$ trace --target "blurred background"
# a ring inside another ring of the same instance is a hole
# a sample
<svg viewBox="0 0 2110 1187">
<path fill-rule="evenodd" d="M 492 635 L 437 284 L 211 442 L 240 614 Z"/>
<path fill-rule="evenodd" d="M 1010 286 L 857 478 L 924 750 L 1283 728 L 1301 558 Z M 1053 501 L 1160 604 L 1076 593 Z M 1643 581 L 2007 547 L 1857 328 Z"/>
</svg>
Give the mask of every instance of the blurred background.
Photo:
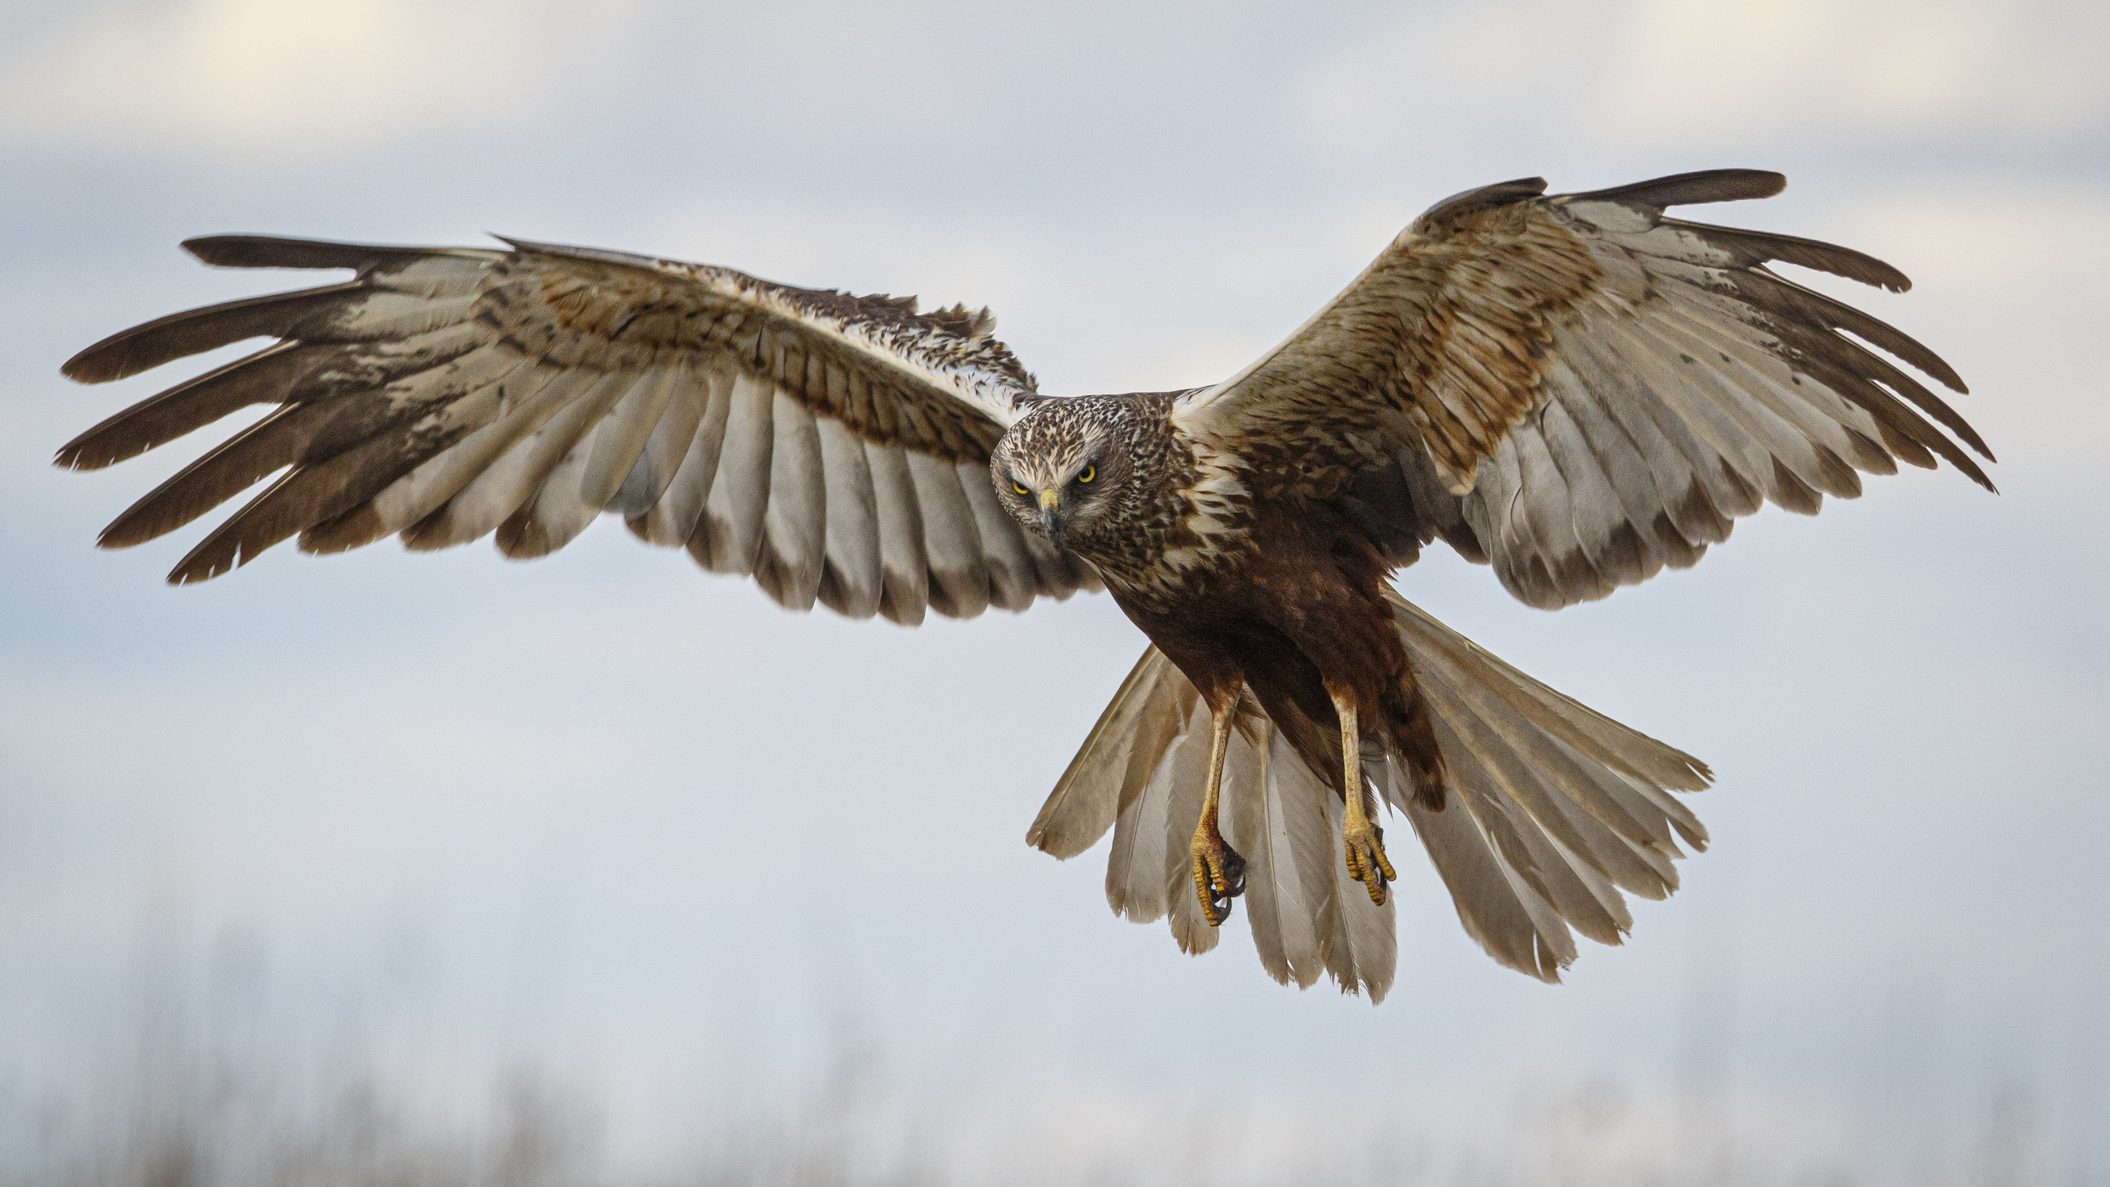
<svg viewBox="0 0 2110 1187">
<path fill-rule="evenodd" d="M 2110 260 L 2110 8 L 1944 0 L 1139 6 L 433 3 L 422 0 L 5 0 L 0 53 L 0 953 L 0 1184 L 1437 1183 L 1441 1184 L 2110 1184 L 2110 871 L 2110 559 L 2099 343 Z M 1560 988 L 1530 983 L 1479 954 L 1411 843 L 1401 852 L 1401 975 L 1384 1005 L 1270 983 L 1239 933 L 1199 960 L 1105 909 L 1102 852 L 1057 864 L 1020 843 L 1038 803 L 1143 644 L 1104 597 L 914 631 L 796 614 L 605 523 L 550 560 L 513 565 L 485 546 L 413 558 L 391 544 L 324 560 L 278 550 L 233 578 L 173 591 L 160 578 L 198 533 L 105 554 L 95 531 L 204 442 L 89 475 L 49 467 L 60 442 L 166 379 L 79 390 L 56 373 L 71 352 L 122 325 L 300 278 L 203 270 L 174 250 L 182 237 L 229 230 L 448 244 L 493 231 L 731 264 L 777 280 L 992 305 L 1004 336 L 1053 393 L 1186 387 L 1226 376 L 1302 321 L 1424 206 L 1461 188 L 1532 173 L 1574 190 L 1715 165 L 1784 170 L 1787 195 L 1703 216 L 1840 241 L 1898 264 L 1919 283 L 1902 298 L 1826 284 L 1939 349 L 1974 385 L 1960 407 L 1999 452 L 1997 499 L 1952 472 L 1909 471 L 1810 521 L 1768 509 L 1698 567 L 1553 616 L 1510 602 L 1488 572 L 1433 553 L 1397 584 L 1488 648 L 1588 703 L 1710 760 L 1720 780 L 1696 805 L 1716 839 L 1669 903 L 1642 905 L 1625 948 L 1587 951 Z"/>
</svg>

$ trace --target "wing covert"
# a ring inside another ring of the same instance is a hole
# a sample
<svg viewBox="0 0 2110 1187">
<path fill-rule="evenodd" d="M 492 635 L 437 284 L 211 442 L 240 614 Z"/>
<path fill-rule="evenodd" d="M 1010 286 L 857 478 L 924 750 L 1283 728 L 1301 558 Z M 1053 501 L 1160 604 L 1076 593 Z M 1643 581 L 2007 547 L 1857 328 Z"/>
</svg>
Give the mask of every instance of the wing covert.
<svg viewBox="0 0 2110 1187">
<path fill-rule="evenodd" d="M 848 616 L 919 622 L 928 608 L 961 618 L 1091 586 L 1085 567 L 1028 535 L 998 509 L 985 474 L 990 448 L 1035 395 L 1033 379 L 992 332 L 992 317 L 960 307 L 918 313 L 913 299 L 792 288 L 719 267 L 507 240 L 507 250 L 400 248 L 225 235 L 184 244 L 205 263 L 243 267 L 352 268 L 354 280 L 175 314 L 111 336 L 69 360 L 64 373 L 85 383 L 117 379 L 187 356 L 260 336 L 277 342 L 127 408 L 63 447 L 56 460 L 71 469 L 109 466 L 254 404 L 275 407 L 141 499 L 102 533 L 106 547 L 134 545 L 178 528 L 274 474 L 279 477 L 210 533 L 169 575 L 173 583 L 210 579 L 290 537 L 308 552 L 340 551 L 398 534 L 411 549 L 440 548 L 492 534 L 508 557 L 536 557 L 563 546 L 605 510 L 620 513 L 644 540 L 688 549 L 710 570 L 752 575 L 775 600 L 801 610 L 818 601 Z"/>
</svg>

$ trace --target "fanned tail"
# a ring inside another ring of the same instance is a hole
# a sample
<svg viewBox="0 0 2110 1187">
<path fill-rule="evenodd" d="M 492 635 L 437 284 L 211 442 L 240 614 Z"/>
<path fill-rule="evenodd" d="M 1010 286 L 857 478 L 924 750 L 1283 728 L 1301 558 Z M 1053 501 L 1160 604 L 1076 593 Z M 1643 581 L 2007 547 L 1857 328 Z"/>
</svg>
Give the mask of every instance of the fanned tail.
<svg viewBox="0 0 2110 1187">
<path fill-rule="evenodd" d="M 1690 810 L 1670 793 L 1702 790 L 1712 778 L 1702 762 L 1597 713 L 1498 660 L 1403 599 L 1387 595 L 1420 691 L 1428 705 L 1453 792 L 1440 812 L 1413 802 L 1398 756 L 1388 756 L 1380 793 L 1409 819 L 1452 895 L 1464 928 L 1499 962 L 1550 982 L 1575 958 L 1574 932 L 1609 945 L 1619 943 L 1632 924 L 1621 890 L 1653 899 L 1665 898 L 1679 884 L 1673 860 L 1706 846 L 1707 832 Z"/>
<path fill-rule="evenodd" d="M 1662 899 L 1677 887 L 1674 860 L 1706 846 L 1706 829 L 1672 793 L 1698 791 L 1712 778 L 1700 761 L 1604 717 L 1505 664 L 1389 591 L 1387 598 L 1447 766 L 1450 795 L 1441 810 L 1417 803 L 1404 759 L 1374 741 L 1365 762 L 1380 799 L 1407 817 L 1454 900 L 1463 927 L 1499 962 L 1550 982 L 1576 957 L 1575 932 L 1608 945 L 1620 943 L 1632 923 L 1622 892 Z M 1153 647 L 1141 658 L 1065 773 L 1027 835 L 1029 843 L 1060 858 L 1076 856 L 1113 830 L 1106 889 L 1115 913 L 1140 923 L 1166 918 L 1181 949 L 1195 954 L 1214 948 L 1218 933 L 1202 918 L 1189 875 L 1187 841 L 1199 813 L 1210 734 L 1210 717 L 1193 685 Z M 1340 851 L 1342 800 L 1250 699 L 1227 750 L 1222 819 L 1226 840 L 1246 858 L 1245 915 L 1262 965 L 1279 982 L 1309 987 L 1323 972 L 1348 992 L 1383 999 L 1397 960 L 1393 908 L 1374 904 L 1347 875 Z"/>
</svg>

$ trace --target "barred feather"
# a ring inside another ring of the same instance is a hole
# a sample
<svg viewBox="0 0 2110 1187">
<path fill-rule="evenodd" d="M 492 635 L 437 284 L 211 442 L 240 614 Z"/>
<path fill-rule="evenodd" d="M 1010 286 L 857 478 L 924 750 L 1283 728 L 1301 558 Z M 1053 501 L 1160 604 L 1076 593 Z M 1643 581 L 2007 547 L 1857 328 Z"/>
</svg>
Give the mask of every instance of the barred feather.
<svg viewBox="0 0 2110 1187">
<path fill-rule="evenodd" d="M 991 334 L 992 318 L 957 307 L 919 315 L 912 300 L 789 288 L 723 269 L 517 241 L 506 250 L 400 248 L 249 236 L 210 236 L 185 245 L 204 262 L 231 267 L 352 268 L 354 280 L 170 315 L 111 336 L 73 357 L 64 372 L 84 382 L 108 381 L 252 337 L 277 339 L 259 352 L 179 384 L 107 419 L 59 450 L 60 465 L 94 469 L 138 455 L 253 404 L 277 407 L 140 500 L 102 534 L 106 547 L 135 545 L 181 527 L 275 473 L 277 481 L 214 531 L 170 574 L 179 583 L 218 576 L 288 537 L 312 552 L 337 552 L 397 534 L 413 549 L 445 547 L 490 534 L 510 557 L 538 556 L 563 546 L 605 510 L 622 514 L 645 540 L 688 549 L 709 568 L 752 576 L 780 603 L 916 623 L 927 608 L 968 617 L 993 604 L 1011 610 L 1095 584 L 1088 571 L 1027 542 L 970 475 L 1032 392 L 1032 378 Z"/>
</svg>

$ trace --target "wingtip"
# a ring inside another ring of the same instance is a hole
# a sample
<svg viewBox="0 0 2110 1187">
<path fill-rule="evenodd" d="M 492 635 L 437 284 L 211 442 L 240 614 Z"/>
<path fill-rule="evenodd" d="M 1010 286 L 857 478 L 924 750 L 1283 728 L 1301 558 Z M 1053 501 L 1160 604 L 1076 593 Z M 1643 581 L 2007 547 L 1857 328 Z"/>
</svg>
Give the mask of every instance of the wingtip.
<svg viewBox="0 0 2110 1187">
<path fill-rule="evenodd" d="M 126 330 L 106 337 L 76 353 L 59 366 L 61 375 L 74 382 L 85 384 L 99 384 L 125 378 L 147 368 L 135 365 L 123 347 L 134 331 Z"/>
<path fill-rule="evenodd" d="M 1748 169 L 1726 171 L 1744 177 L 1753 182 L 1754 196 L 1763 197 L 1777 196 L 1787 188 L 1788 180 L 1784 173 L 1772 170 Z M 1754 193 L 1759 187 L 1766 191 L 1761 194 Z"/>
<path fill-rule="evenodd" d="M 134 514 L 136 507 L 122 514 L 101 529 L 96 538 L 96 548 L 113 551 L 131 548 L 156 538 L 178 525 L 171 524 L 156 530 L 142 527 L 143 520 Z"/>
<path fill-rule="evenodd" d="M 94 366 L 90 357 L 95 348 L 91 347 L 72 356 L 60 365 L 60 374 L 71 381 L 84 384 L 103 382 L 107 377 L 101 375 Z"/>
<path fill-rule="evenodd" d="M 1913 286 L 1911 279 L 1901 270 L 1890 264 L 1867 254 L 1840 248 L 1834 254 L 1851 257 L 1862 266 L 1860 270 L 1838 274 L 1873 285 L 1887 292 L 1898 294 L 1909 292 Z M 1953 373 L 1939 376 L 1947 384 Z"/>
<path fill-rule="evenodd" d="M 398 263 L 463 252 L 468 249 L 406 246 L 248 233 L 231 233 L 195 237 L 182 241 L 181 247 L 193 257 L 210 266 L 253 269 L 329 270 L 346 269 L 359 272 Z"/>
<path fill-rule="evenodd" d="M 296 268 L 321 268 L 354 266 L 340 258 L 346 250 L 358 250 L 361 246 L 327 241 L 248 233 L 221 233 L 188 238 L 180 242 L 181 248 L 195 259 L 209 266 L 231 268 L 285 267 Z"/>
<path fill-rule="evenodd" d="M 56 450 L 51 462 L 55 467 L 69 471 L 79 471 L 103 468 L 103 466 L 88 463 L 81 441 L 77 439 Z"/>
<path fill-rule="evenodd" d="M 1681 179 L 1696 190 L 1719 193 L 1721 197 L 1688 197 L 1687 202 L 1723 201 L 1770 198 L 1784 192 L 1788 179 L 1784 173 L 1773 170 L 1746 168 L 1728 168 L 1702 171 L 1681 175 Z"/>
<path fill-rule="evenodd" d="M 203 584 L 241 565 L 244 561 L 238 560 L 231 563 L 220 560 L 208 560 L 200 563 L 193 558 L 187 558 L 166 575 L 165 583 L 173 587 L 180 587 Z"/>
<path fill-rule="evenodd" d="M 237 237 L 225 234 L 188 237 L 180 242 L 180 248 L 195 259 L 210 265 L 220 266 L 229 241 Z"/>
<path fill-rule="evenodd" d="M 1478 187 L 1451 195 L 1431 206 L 1411 224 L 1411 229 L 1425 230 L 1445 223 L 1449 220 L 1494 207 L 1541 197 L 1549 187 L 1546 179 L 1539 177 L 1525 177 Z"/>
<path fill-rule="evenodd" d="M 1731 168 L 1685 172 L 1573 195 L 1573 199 L 1627 202 L 1661 211 L 1669 207 L 1768 198 L 1781 193 L 1788 183 L 1784 174 L 1768 170 Z"/>
</svg>

